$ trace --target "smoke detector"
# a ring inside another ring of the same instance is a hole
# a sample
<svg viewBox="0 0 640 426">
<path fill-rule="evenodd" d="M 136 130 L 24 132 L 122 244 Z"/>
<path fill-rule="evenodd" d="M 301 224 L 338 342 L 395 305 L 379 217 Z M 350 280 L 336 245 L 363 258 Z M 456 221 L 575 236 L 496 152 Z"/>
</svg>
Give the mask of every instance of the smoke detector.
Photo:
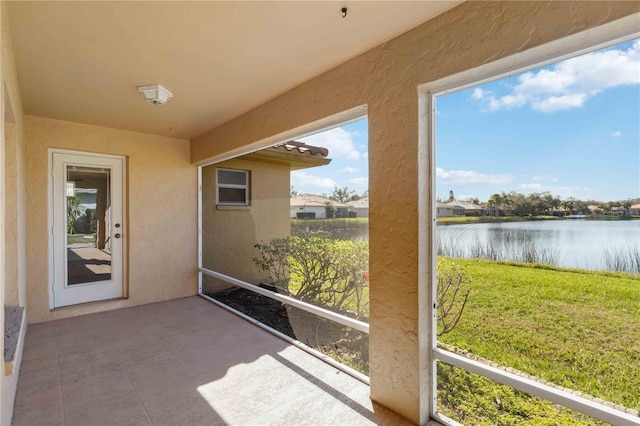
<svg viewBox="0 0 640 426">
<path fill-rule="evenodd" d="M 138 86 L 138 92 L 143 94 L 148 102 L 154 105 L 164 105 L 173 95 L 172 93 L 161 85 L 159 84 L 155 84 L 157 85 Z"/>
</svg>

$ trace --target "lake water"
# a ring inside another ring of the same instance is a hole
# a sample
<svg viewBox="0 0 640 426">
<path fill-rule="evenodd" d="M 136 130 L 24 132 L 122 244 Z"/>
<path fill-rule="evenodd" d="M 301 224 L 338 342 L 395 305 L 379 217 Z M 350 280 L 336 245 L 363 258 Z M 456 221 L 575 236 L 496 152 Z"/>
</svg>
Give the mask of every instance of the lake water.
<svg viewBox="0 0 640 426">
<path fill-rule="evenodd" d="M 444 245 L 455 246 L 457 255 L 469 257 L 474 246 L 500 246 L 508 242 L 511 249 L 523 244 L 534 245 L 553 254 L 553 263 L 559 266 L 598 270 L 607 270 L 606 253 L 629 249 L 640 250 L 640 220 L 599 221 L 585 220 L 549 220 L 545 221 L 494 223 L 438 226 L 437 235 Z"/>
</svg>

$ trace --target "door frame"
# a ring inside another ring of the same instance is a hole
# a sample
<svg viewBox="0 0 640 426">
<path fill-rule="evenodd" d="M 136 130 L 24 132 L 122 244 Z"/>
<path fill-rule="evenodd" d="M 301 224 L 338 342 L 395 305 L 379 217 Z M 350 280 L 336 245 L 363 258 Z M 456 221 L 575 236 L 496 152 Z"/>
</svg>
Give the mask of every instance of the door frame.
<svg viewBox="0 0 640 426">
<path fill-rule="evenodd" d="M 48 270 L 49 310 L 59 309 L 77 305 L 60 306 L 56 308 L 55 303 L 55 293 L 54 289 L 55 281 L 55 244 L 54 233 L 55 229 L 54 214 L 54 179 L 53 160 L 54 154 L 75 155 L 87 157 L 93 157 L 105 159 L 116 159 L 122 161 L 122 216 L 121 220 L 122 244 L 121 254 L 122 258 L 121 267 L 119 272 L 122 289 L 122 298 L 127 298 L 128 256 L 128 202 L 127 204 L 128 197 L 127 190 L 128 186 L 127 175 L 127 156 L 62 149 L 48 148 L 48 161 L 47 172 L 48 178 L 47 199 L 47 210 L 48 224 L 47 223 Z M 117 272 L 112 267 L 112 274 Z"/>
</svg>

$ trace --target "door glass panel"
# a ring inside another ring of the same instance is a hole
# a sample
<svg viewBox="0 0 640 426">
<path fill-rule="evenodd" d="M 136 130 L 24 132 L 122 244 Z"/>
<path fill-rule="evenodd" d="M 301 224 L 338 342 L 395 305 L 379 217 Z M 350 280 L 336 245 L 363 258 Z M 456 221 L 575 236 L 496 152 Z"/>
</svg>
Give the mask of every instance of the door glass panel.
<svg viewBox="0 0 640 426">
<path fill-rule="evenodd" d="M 110 232 L 111 226 L 111 206 L 110 193 L 111 183 L 110 169 L 66 165 L 67 235 L 67 285 L 73 285 L 92 282 L 111 280 L 112 267 L 111 262 Z"/>
</svg>

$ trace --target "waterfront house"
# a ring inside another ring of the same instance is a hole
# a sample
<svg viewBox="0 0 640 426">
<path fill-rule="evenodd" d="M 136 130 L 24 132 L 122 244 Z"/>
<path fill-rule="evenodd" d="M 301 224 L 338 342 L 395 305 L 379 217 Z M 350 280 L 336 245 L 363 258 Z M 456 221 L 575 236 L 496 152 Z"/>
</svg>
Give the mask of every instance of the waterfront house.
<svg viewBox="0 0 640 426">
<path fill-rule="evenodd" d="M 369 217 L 369 197 L 363 197 L 358 200 L 350 201 L 345 204 L 350 205 L 349 212 L 354 212 L 356 217 Z"/>
<path fill-rule="evenodd" d="M 437 217 L 449 217 L 454 216 L 454 207 L 441 202 L 436 202 L 436 213 Z M 464 211 L 462 208 L 458 208 L 457 211 L 455 215 L 458 216 L 464 216 Z"/>
<path fill-rule="evenodd" d="M 454 216 L 484 216 L 485 209 L 481 205 L 466 201 L 461 201 L 456 200 L 445 203 L 445 205 L 453 209 L 454 213 Z M 464 214 L 460 214 L 463 210 Z"/>
<path fill-rule="evenodd" d="M 321 196 L 310 194 L 304 194 L 290 199 L 290 217 L 304 219 L 347 218 L 350 207 L 348 204 L 338 202 Z"/>
</svg>

